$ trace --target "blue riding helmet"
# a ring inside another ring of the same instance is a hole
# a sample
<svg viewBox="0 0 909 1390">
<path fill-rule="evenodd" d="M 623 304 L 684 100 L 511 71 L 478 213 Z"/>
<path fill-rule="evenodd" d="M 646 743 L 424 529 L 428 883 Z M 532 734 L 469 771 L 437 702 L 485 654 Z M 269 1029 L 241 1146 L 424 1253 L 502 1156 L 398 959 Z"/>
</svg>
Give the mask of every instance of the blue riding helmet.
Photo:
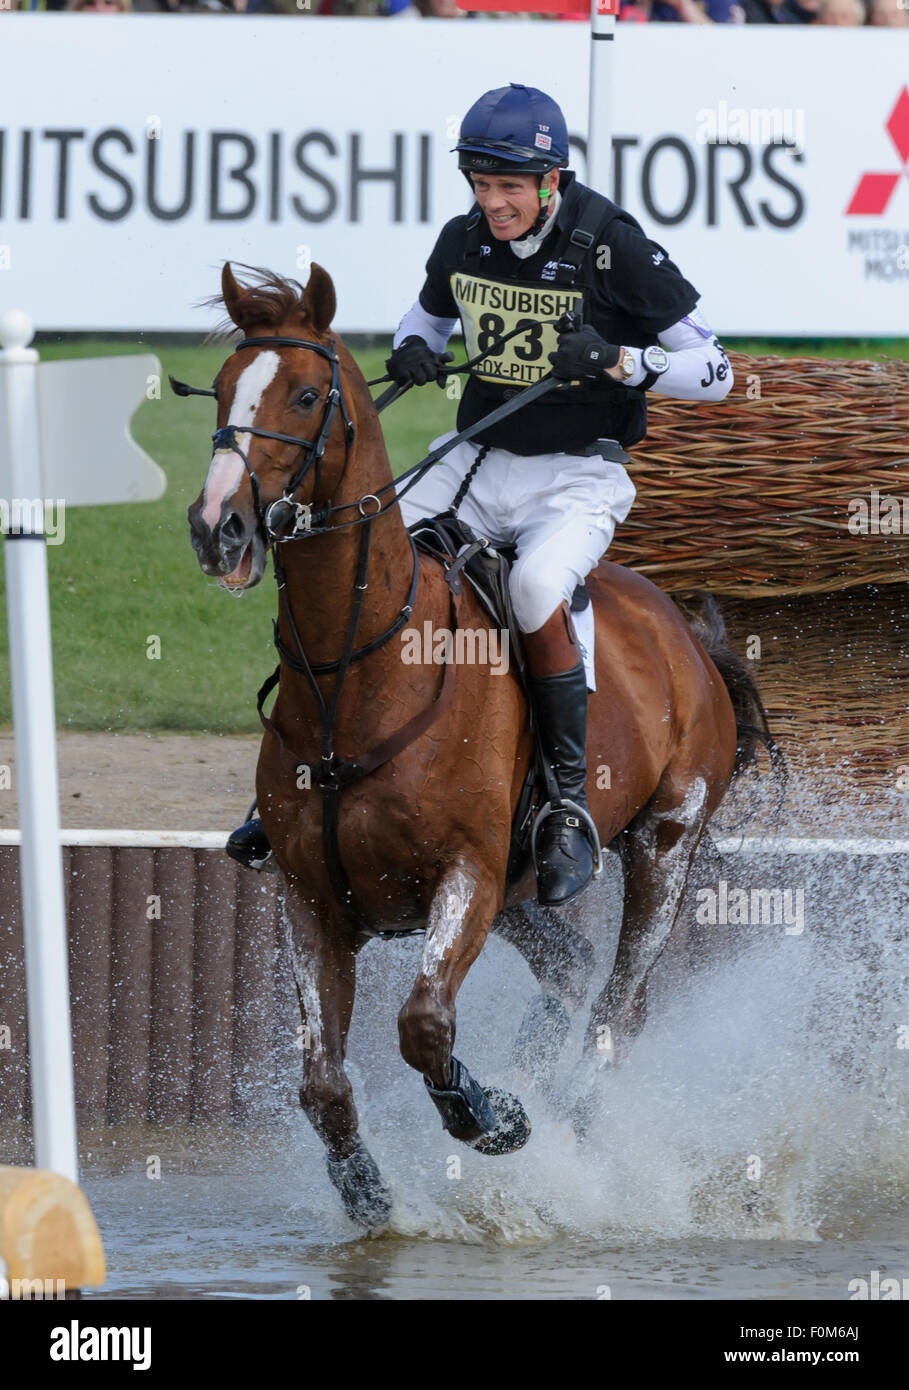
<svg viewBox="0 0 909 1390">
<path fill-rule="evenodd" d="M 456 149 L 459 155 L 458 166 L 469 180 L 470 173 L 505 173 L 513 171 L 544 174 L 553 168 L 567 166 L 569 158 L 568 132 L 564 117 L 557 103 L 545 93 L 535 88 L 513 83 L 506 87 L 487 92 L 470 108 L 463 120 Z"/>
</svg>

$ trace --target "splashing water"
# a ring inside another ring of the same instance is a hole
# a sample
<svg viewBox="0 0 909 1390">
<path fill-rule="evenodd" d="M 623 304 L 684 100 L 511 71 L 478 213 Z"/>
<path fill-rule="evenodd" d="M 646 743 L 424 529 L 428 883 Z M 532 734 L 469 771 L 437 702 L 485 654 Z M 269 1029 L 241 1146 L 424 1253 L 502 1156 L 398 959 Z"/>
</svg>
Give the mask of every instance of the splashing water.
<svg viewBox="0 0 909 1390">
<path fill-rule="evenodd" d="M 398 1184 L 397 1230 L 439 1236 L 531 1241 L 560 1233 L 610 1240 L 689 1237 L 810 1240 L 861 1224 L 862 1214 L 896 1212 L 905 1191 L 907 1055 L 898 1045 L 906 972 L 895 891 L 898 866 L 817 863 L 791 859 L 773 864 L 763 859 L 747 876 L 762 885 L 796 881 L 805 891 L 805 930 L 788 936 L 782 924 L 751 926 L 733 958 L 697 972 L 681 986 L 655 980 L 646 1025 L 623 1067 L 596 1071 L 597 1107 L 591 1130 L 579 1140 L 557 1104 L 533 1092 L 522 1091 L 535 1131 L 525 1150 L 505 1160 L 486 1159 L 438 1135 L 418 1078 L 402 1075 L 394 1062 L 393 1009 L 359 1013 L 353 1056 L 364 1058 L 361 1088 L 378 1157 Z M 513 952 L 493 939 L 461 990 L 457 1052 L 484 1083 L 517 1084 L 506 1063 L 533 980 Z M 395 962 L 372 955 L 368 993 L 385 986 L 395 1004 L 404 1000 L 415 967 L 415 952 L 397 947 Z M 567 1095 L 580 1062 L 586 1009 L 577 1017 L 558 1078 Z M 460 1178 L 452 1177 L 448 1155 L 460 1158 Z M 590 931 L 598 945 L 614 935 Z"/>
<path fill-rule="evenodd" d="M 165 1137 L 157 1140 L 168 1182 L 148 1183 L 132 1157 L 118 1176 L 89 1160 L 85 1184 L 103 1226 L 115 1288 L 286 1297 L 412 1297 L 598 1297 L 601 1288 L 647 1297 L 846 1297 L 847 1280 L 874 1268 L 909 1269 L 907 1046 L 906 892 L 902 858 L 728 856 L 720 872 L 734 884 L 804 889 L 804 931 L 787 933 L 784 924 L 694 928 L 703 942 L 715 937 L 713 959 L 680 979 L 668 969 L 655 972 L 646 1025 L 622 1068 L 598 1070 L 581 1058 L 587 1006 L 576 1015 L 552 1092 L 544 1094 L 510 1069 L 511 1048 L 535 983 L 516 951 L 492 937 L 459 994 L 456 1053 L 484 1085 L 504 1085 L 522 1097 L 534 1129 L 526 1148 L 510 1157 L 483 1157 L 445 1135 L 420 1079 L 399 1057 L 396 1018 L 417 972 L 422 940 L 374 943 L 361 956 L 348 1066 L 361 1116 L 361 1130 L 395 1196 L 391 1230 L 363 1240 L 343 1214 L 325 1173 L 321 1146 L 299 1112 L 256 1136 L 188 1137 L 188 1154 L 169 1153 Z M 621 902 L 616 871 L 600 897 L 583 899 L 585 925 L 599 955 L 593 994 L 603 986 L 614 951 Z M 580 1138 L 567 1117 L 565 1101 L 592 1080 L 598 1099 L 590 1129 Z"/>
</svg>

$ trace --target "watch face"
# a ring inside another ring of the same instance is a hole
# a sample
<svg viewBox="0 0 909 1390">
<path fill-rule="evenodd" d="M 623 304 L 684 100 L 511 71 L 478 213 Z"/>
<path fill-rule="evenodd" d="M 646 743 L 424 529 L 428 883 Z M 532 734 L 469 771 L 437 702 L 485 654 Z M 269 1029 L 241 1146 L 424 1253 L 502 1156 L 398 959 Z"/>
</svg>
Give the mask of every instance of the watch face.
<svg viewBox="0 0 909 1390">
<path fill-rule="evenodd" d="M 661 373 L 669 367 L 669 355 L 661 346 L 650 346 L 643 351 L 642 358 L 644 364 L 650 371 Z"/>
</svg>

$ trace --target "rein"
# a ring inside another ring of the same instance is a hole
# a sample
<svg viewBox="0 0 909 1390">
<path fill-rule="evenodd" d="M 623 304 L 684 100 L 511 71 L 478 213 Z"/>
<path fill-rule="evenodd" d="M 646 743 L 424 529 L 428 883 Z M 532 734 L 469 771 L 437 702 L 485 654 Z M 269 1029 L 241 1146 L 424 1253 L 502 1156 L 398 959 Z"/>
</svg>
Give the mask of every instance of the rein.
<svg viewBox="0 0 909 1390">
<path fill-rule="evenodd" d="M 514 329 L 493 339 L 492 345 L 458 366 L 446 367 L 446 375 L 452 375 L 469 371 L 482 360 L 498 351 L 506 343 L 516 336 L 527 332 L 526 323 L 519 323 Z M 410 382 L 407 386 L 400 387 L 395 391 L 389 391 L 377 398 L 375 404 L 379 413 L 412 385 Z M 539 322 L 554 325 L 564 322 L 567 330 L 569 318 L 575 324 L 577 316 L 576 311 L 569 311 L 558 319 L 543 320 Z M 393 377 L 389 373 L 367 381 L 367 387 L 394 381 Z M 445 353 L 442 361 L 447 362 L 452 359 L 453 354 Z"/>
<path fill-rule="evenodd" d="M 347 429 L 345 472 L 355 431 L 344 404 L 335 349 L 305 340 L 282 337 L 242 339 L 233 350 L 238 351 L 248 346 L 290 346 L 313 350 L 333 363 L 333 375 L 321 428 L 316 441 L 246 426 L 225 426 L 211 437 L 217 448 L 230 449 L 239 454 L 251 479 L 255 510 L 267 546 L 366 524 L 393 508 L 427 470 L 458 446 L 550 391 L 568 388 L 571 384 L 547 374 L 444 443 L 391 482 L 357 500 L 332 506 L 328 501 L 318 507 L 293 501 L 292 494 L 306 475 L 313 459 L 307 458 L 283 493 L 263 514 L 257 478 L 236 436 L 245 433 L 292 443 L 312 452 L 316 463 L 313 497 L 329 429 L 340 404 Z M 214 389 L 195 388 L 169 374 L 171 389 L 179 396 L 199 395 L 217 398 Z M 283 533 L 270 522 L 273 511 L 282 506 L 294 514 L 291 532 Z M 377 399 L 389 405 L 405 393 L 410 387 L 395 387 Z M 360 514 L 350 520 L 328 525 L 329 518 L 355 507 Z M 487 352 L 451 369 L 452 373 L 469 370 Z M 386 506 L 381 499 L 389 490 L 395 494 Z M 496 341 L 503 342 L 516 334 L 515 330 Z M 382 376 L 367 385 L 390 379 Z M 375 510 L 367 510 L 367 504 L 374 505 Z"/>
</svg>

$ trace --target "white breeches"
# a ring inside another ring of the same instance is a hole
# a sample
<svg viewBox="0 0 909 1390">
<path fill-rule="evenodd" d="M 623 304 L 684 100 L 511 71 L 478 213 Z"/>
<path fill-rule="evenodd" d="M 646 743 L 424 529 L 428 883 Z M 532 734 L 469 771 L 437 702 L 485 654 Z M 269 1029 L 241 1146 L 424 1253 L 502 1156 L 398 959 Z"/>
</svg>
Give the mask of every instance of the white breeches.
<svg viewBox="0 0 909 1390">
<path fill-rule="evenodd" d="M 473 479 L 457 515 L 478 534 L 487 536 L 494 545 L 515 545 L 518 554 L 510 574 L 510 594 L 520 631 L 533 632 L 540 629 L 564 599 L 570 602 L 575 589 L 602 557 L 612 540 L 616 526 L 625 520 L 634 501 L 635 489 L 623 465 L 595 456 L 587 457 L 556 453 L 525 457 L 500 449 L 490 449 Z M 481 446 L 466 441 L 428 470 L 400 501 L 405 526 L 447 510 Z M 453 431 L 431 442 L 433 449 L 452 437 Z"/>
</svg>

